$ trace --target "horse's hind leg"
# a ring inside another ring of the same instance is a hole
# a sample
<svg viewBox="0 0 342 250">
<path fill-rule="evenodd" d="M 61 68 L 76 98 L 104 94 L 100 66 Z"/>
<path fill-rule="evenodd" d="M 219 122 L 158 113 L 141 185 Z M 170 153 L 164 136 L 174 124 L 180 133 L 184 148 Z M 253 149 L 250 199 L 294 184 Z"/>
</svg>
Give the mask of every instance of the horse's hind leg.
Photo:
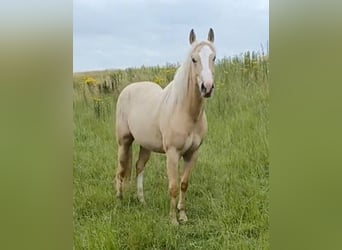
<svg viewBox="0 0 342 250">
<path fill-rule="evenodd" d="M 121 136 L 118 140 L 118 166 L 116 174 L 116 183 L 117 197 L 122 199 L 122 195 L 124 182 L 129 176 L 131 171 L 132 157 L 132 148 L 133 136 L 130 134 L 126 134 L 125 136 Z"/>
<path fill-rule="evenodd" d="M 146 201 L 144 201 L 143 186 L 143 176 L 145 164 L 146 164 L 150 157 L 151 151 L 147 150 L 141 146 L 140 145 L 139 158 L 136 163 L 136 167 L 137 185 L 137 192 L 138 200 L 143 203 Z"/>
</svg>

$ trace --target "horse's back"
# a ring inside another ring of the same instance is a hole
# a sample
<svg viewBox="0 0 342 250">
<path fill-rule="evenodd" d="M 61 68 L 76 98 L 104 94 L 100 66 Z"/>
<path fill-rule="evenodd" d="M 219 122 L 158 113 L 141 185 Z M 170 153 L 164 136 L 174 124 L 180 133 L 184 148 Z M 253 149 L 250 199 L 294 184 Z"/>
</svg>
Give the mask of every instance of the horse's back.
<svg viewBox="0 0 342 250">
<path fill-rule="evenodd" d="M 151 107 L 149 106 L 154 106 L 159 100 L 161 96 L 162 88 L 154 82 L 138 82 L 127 85 L 121 92 L 118 98 L 117 105 L 117 111 L 123 111 L 127 113 L 133 110 L 138 109 L 147 109 Z"/>
<path fill-rule="evenodd" d="M 159 90 L 159 91 L 163 89 L 157 84 L 153 82 L 147 81 L 143 81 L 141 82 L 135 82 L 127 85 L 122 91 L 119 96 L 123 95 L 126 92 L 136 92 L 140 90 L 151 91 Z"/>
</svg>

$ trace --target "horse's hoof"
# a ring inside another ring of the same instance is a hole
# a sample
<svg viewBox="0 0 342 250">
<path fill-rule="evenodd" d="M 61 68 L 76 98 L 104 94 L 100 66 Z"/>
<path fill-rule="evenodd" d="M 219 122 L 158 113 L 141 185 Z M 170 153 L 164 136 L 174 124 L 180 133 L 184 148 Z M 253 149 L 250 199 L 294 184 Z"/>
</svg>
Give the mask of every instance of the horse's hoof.
<svg viewBox="0 0 342 250">
<path fill-rule="evenodd" d="M 122 200 L 123 198 L 123 197 L 122 193 L 117 193 L 116 196 L 117 199 Z"/>
<path fill-rule="evenodd" d="M 140 204 L 145 205 L 146 205 L 146 203 L 144 199 L 142 198 L 143 199 L 139 198 L 138 199 L 140 203 Z"/>
<path fill-rule="evenodd" d="M 175 226 L 178 226 L 179 224 L 178 220 L 175 218 L 171 218 L 171 224 Z"/>
<path fill-rule="evenodd" d="M 181 223 L 184 223 L 188 221 L 188 219 L 184 211 L 180 211 L 179 220 Z"/>
</svg>

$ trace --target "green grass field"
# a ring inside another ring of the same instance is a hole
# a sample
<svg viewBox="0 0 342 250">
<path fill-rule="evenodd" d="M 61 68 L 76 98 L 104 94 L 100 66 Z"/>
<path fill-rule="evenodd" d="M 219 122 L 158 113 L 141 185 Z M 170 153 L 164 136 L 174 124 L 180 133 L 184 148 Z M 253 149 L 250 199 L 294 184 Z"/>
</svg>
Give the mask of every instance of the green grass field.
<svg viewBox="0 0 342 250">
<path fill-rule="evenodd" d="M 131 81 L 148 80 L 156 81 L 163 86 L 171 79 L 176 66 L 171 64 L 164 67 L 146 67 L 116 71 L 79 73 L 74 75 L 74 163 L 73 168 L 74 184 L 73 195 L 74 249 L 255 249 L 269 249 L 269 173 L 268 150 L 268 77 L 269 63 L 267 57 L 254 53 L 246 53 L 238 57 L 222 59 L 216 63 L 215 74 L 215 91 L 213 96 L 207 100 L 206 107 L 209 128 L 208 135 L 201 147 L 199 158 L 190 178 L 186 199 L 188 223 L 175 227 L 169 221 L 169 203 L 165 156 L 161 154 L 153 154 L 145 169 L 144 190 L 146 205 L 142 205 L 138 202 L 136 194 L 135 172 L 133 171 L 131 184 L 126 191 L 122 201 L 116 200 L 113 188 L 113 181 L 117 160 L 117 148 L 114 133 L 113 118 L 118 92 Z M 90 76 L 100 83 L 107 75 L 115 80 L 116 90 L 105 93 L 89 94 L 84 80 Z M 133 147 L 133 164 L 137 158 L 137 145 Z"/>
</svg>

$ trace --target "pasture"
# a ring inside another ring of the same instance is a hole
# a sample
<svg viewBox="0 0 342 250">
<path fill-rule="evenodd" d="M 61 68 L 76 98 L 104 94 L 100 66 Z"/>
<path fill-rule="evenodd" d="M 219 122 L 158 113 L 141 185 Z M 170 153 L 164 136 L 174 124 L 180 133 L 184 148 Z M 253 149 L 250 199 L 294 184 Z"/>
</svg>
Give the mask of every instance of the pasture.
<svg viewBox="0 0 342 250">
<path fill-rule="evenodd" d="M 269 249 L 269 182 L 268 137 L 269 62 L 268 57 L 260 54 L 247 52 L 239 56 L 217 60 L 215 67 L 215 90 L 213 96 L 206 100 L 205 108 L 208 120 L 208 135 L 201 146 L 198 160 L 192 172 L 186 197 L 188 222 L 179 226 L 172 225 L 169 220 L 169 202 L 165 155 L 153 153 L 145 168 L 144 185 L 145 205 L 140 204 L 137 199 L 135 176 L 135 169 L 133 168 L 131 185 L 125 190 L 123 201 L 116 200 L 113 180 L 117 165 L 117 148 L 114 132 L 114 117 L 116 99 L 121 89 L 131 82 L 145 80 L 153 81 L 163 86 L 172 80 L 177 65 L 168 64 L 162 67 L 144 67 L 132 69 L 80 73 L 74 74 L 73 120 L 74 124 L 73 205 L 74 241 L 74 249 Z M 133 144 L 133 165 L 137 158 L 138 146 Z"/>
</svg>

